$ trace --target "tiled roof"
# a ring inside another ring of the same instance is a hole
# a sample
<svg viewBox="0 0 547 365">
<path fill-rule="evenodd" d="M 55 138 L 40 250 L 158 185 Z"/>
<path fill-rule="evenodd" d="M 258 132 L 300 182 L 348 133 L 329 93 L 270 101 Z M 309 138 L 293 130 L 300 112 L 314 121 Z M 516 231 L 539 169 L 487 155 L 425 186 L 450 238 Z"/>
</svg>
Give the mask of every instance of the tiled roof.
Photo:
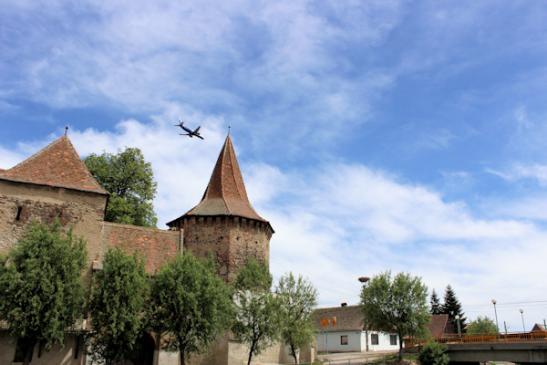
<svg viewBox="0 0 547 365">
<path fill-rule="evenodd" d="M 228 136 L 223 146 L 213 171 L 211 178 L 200 203 L 182 216 L 215 216 L 222 215 L 243 217 L 263 222 L 268 223 L 265 219 L 258 215 L 251 205 L 247 195 L 244 183 L 232 142 L 230 136 Z M 179 219 L 177 219 L 167 224 L 169 225 Z"/>
<path fill-rule="evenodd" d="M 547 327 L 544 325 L 546 324 L 536 323 L 532 329 L 532 332 L 539 331 L 547 331 Z"/>
<path fill-rule="evenodd" d="M 179 252 L 180 238 L 181 231 L 172 231 L 162 230 L 154 228 L 142 227 L 104 222 L 103 231 L 102 233 L 104 246 L 108 248 L 115 247 L 119 248 L 129 254 L 137 253 L 145 259 L 145 268 L 148 273 L 154 273 L 167 261 Z"/>
<path fill-rule="evenodd" d="M 436 315 L 432 315 L 431 318 L 429 325 L 428 323 L 428 328 L 431 334 L 434 338 L 439 338 L 443 336 L 446 332 L 447 326 L 449 322 L 449 318 L 448 314 L 438 314 Z"/>
<path fill-rule="evenodd" d="M 361 306 L 357 305 L 351 306 L 323 308 L 316 309 L 313 314 L 314 325 L 316 330 L 324 332 L 347 331 L 363 331 L 363 320 L 364 318 Z M 336 319 L 336 324 L 332 326 L 332 322 L 327 326 L 321 326 L 322 320 L 326 319 L 330 320 L 335 317 Z"/>
<path fill-rule="evenodd" d="M 32 156 L 15 166 L 7 170 L 0 171 L 0 179 L 44 185 L 93 192 L 103 194 L 108 194 L 93 177 L 78 155 L 68 137 L 62 136 Z"/>
</svg>

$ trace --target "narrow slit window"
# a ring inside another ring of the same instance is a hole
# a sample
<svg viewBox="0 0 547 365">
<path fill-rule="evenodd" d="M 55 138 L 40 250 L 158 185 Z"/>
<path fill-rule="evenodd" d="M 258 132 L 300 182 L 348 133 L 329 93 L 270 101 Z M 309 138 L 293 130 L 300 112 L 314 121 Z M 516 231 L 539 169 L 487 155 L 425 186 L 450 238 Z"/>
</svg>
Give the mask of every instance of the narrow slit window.
<svg viewBox="0 0 547 365">
<path fill-rule="evenodd" d="M 20 220 L 23 208 L 22 206 L 18 206 L 17 208 L 17 212 L 16 215 L 15 220 L 18 221 Z"/>
</svg>

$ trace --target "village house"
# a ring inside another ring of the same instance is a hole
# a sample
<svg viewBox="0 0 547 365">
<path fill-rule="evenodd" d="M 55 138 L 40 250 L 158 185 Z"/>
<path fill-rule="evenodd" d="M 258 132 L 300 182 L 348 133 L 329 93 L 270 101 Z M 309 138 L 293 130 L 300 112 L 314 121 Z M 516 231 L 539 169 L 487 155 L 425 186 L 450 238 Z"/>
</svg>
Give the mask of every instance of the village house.
<svg viewBox="0 0 547 365">
<path fill-rule="evenodd" d="M 399 339 L 397 335 L 393 333 L 388 333 L 365 328 L 363 312 L 360 306 L 356 305 L 347 306 L 344 302 L 342 306 L 316 309 L 313 314 L 316 332 L 316 344 L 318 352 L 355 352 L 378 351 L 395 351 L 399 349 Z M 367 336 L 368 338 L 368 350 L 367 347 Z"/>
<path fill-rule="evenodd" d="M 88 259 L 86 275 L 92 275 L 93 271 L 101 269 L 104 255 L 109 248 L 118 247 L 129 253 L 138 252 L 144 256 L 147 273 L 153 274 L 168 260 L 185 249 L 200 257 L 215 257 L 218 264 L 218 274 L 228 282 L 234 279 L 242 265 L 251 257 L 268 264 L 270 239 L 274 231 L 270 223 L 256 212 L 248 199 L 243 179 L 230 136 L 226 138 L 204 194 L 199 204 L 177 218 L 167 223 L 169 229 L 165 230 L 104 222 L 105 209 L 108 202 L 108 194 L 93 177 L 84 164 L 67 136 L 62 136 L 34 155 L 10 169 L 0 171 L 0 253 L 6 254 L 17 242 L 28 224 L 34 220 L 47 223 L 57 219 L 66 227 L 72 227 L 75 234 L 84 237 L 87 243 Z M 81 339 L 82 331 L 88 330 L 88 324 L 84 321 L 76 324 L 63 347 L 55 347 L 52 351 L 42 352 L 35 348 L 31 364 L 58 365 L 81 365 L 87 362 Z M 190 364 L 238 365 L 246 363 L 247 347 L 235 341 L 228 332 L 203 356 L 191 358 Z M 159 364 L 163 365 L 178 364 L 178 355 L 159 350 L 155 337 L 146 333 L 143 337 L 144 353 L 135 365 Z M 21 360 L 22 344 L 8 335 L 4 326 L 0 333 L 0 364 L 18 364 Z M 258 357 L 256 363 L 268 363 L 289 362 L 286 349 L 277 343 Z"/>
</svg>

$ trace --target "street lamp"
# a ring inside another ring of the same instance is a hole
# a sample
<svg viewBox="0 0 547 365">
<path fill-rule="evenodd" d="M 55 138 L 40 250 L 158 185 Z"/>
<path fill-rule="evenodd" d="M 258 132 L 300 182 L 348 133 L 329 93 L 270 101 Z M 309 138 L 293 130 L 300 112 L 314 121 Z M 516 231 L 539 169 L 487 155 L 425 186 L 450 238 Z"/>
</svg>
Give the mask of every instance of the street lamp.
<svg viewBox="0 0 547 365">
<path fill-rule="evenodd" d="M 491 301 L 494 307 L 495 315 L 497 330 L 497 335 L 499 334 L 500 330 L 499 331 L 499 326 L 497 312 L 496 306 L 497 302 L 495 299 L 491 299 L 493 300 Z"/>
<path fill-rule="evenodd" d="M 523 313 L 524 312 L 523 309 L 519 309 L 519 311 L 521 315 L 523 329 L 523 333 L 525 333 L 526 332 L 525 327 L 525 325 Z"/>
<path fill-rule="evenodd" d="M 461 331 L 460 316 L 458 313 L 455 317 L 457 324 L 458 335 L 461 339 Z"/>
<path fill-rule="evenodd" d="M 363 318 L 363 323 L 365 331 L 366 343 L 366 352 L 370 351 L 369 350 L 368 328 L 368 326 L 366 318 Z M 370 278 L 366 276 L 361 276 L 363 277 L 359 277 L 358 280 L 361 283 L 364 289 L 366 285 Z"/>
</svg>

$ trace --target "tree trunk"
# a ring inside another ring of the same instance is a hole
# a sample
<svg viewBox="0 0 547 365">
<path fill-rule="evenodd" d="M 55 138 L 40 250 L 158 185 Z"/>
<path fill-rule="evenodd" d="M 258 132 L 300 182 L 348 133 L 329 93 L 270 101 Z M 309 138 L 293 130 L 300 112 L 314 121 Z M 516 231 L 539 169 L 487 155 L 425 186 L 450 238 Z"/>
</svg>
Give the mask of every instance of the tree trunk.
<svg viewBox="0 0 547 365">
<path fill-rule="evenodd" d="M 179 351 L 180 357 L 180 363 L 181 365 L 185 365 L 185 358 L 184 353 L 183 351 Z"/>
<path fill-rule="evenodd" d="M 299 349 L 295 349 L 295 348 L 291 343 L 290 347 L 291 351 L 291 355 L 292 355 L 295 361 L 295 364 L 299 365 Z"/>
<path fill-rule="evenodd" d="M 33 353 L 34 348 L 34 344 L 32 344 L 32 345 L 28 347 L 26 351 L 24 360 L 23 364 L 25 365 L 29 365 L 31 361 Z"/>
<path fill-rule="evenodd" d="M 403 355 L 403 338 L 402 334 L 399 333 L 398 335 L 399 337 L 399 349 L 398 358 L 398 362 L 401 363 Z"/>
<path fill-rule="evenodd" d="M 251 365 L 252 357 L 252 355 L 254 351 L 255 344 L 254 341 L 251 345 L 250 350 L 249 348 L 249 353 L 247 365 Z"/>
</svg>

